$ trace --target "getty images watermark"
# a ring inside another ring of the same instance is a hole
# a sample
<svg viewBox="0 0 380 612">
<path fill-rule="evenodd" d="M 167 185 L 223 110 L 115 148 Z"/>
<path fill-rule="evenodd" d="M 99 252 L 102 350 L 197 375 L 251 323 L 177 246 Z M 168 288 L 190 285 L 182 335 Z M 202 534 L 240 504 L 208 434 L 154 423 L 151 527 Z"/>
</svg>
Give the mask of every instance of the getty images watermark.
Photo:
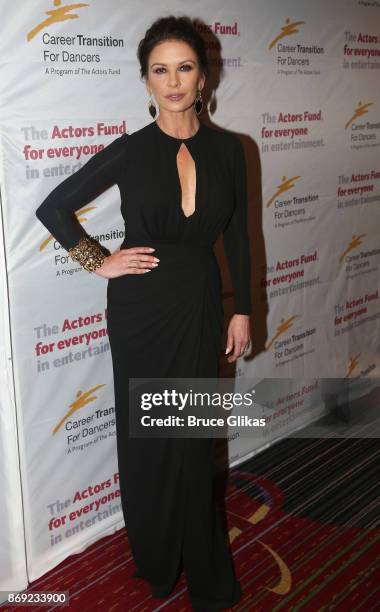
<svg viewBox="0 0 380 612">
<path fill-rule="evenodd" d="M 128 418 L 127 423 L 129 437 L 165 438 L 170 437 L 204 437 L 223 438 L 248 437 L 268 441 L 285 435 L 289 437 L 379 437 L 379 428 L 375 429 L 371 420 L 375 415 L 363 406 L 350 401 L 366 394 L 368 381 L 339 378 L 288 379 L 282 378 L 270 378 L 252 379 L 243 378 L 227 378 L 145 379 L 129 378 Z M 334 409 L 335 401 L 339 410 Z"/>
<path fill-rule="evenodd" d="M 180 411 L 202 407 L 216 407 L 229 411 L 238 406 L 242 406 L 252 408 L 254 404 L 253 400 L 254 390 L 244 393 L 225 393 L 195 392 L 191 389 L 186 392 L 180 392 L 175 389 L 165 389 L 161 392 L 142 392 L 140 405 L 142 410 L 147 411 L 162 406 L 174 408 Z M 174 426 L 182 427 L 186 424 L 190 427 L 223 427 L 227 424 L 229 426 L 265 426 L 265 418 L 255 418 L 244 415 L 230 414 L 226 417 L 222 412 L 220 417 L 210 416 L 207 410 L 207 415 L 199 416 L 195 414 L 185 414 L 185 416 L 168 415 L 163 418 L 150 415 L 143 415 L 140 420 L 143 427 L 170 427 Z"/>
<path fill-rule="evenodd" d="M 129 408 L 129 436 L 134 437 L 226 437 L 231 429 L 236 428 L 253 430 L 265 427 L 266 421 L 261 408 L 255 401 L 255 389 L 251 388 L 241 392 L 235 389 L 233 379 L 196 378 L 198 379 L 130 379 Z"/>
</svg>

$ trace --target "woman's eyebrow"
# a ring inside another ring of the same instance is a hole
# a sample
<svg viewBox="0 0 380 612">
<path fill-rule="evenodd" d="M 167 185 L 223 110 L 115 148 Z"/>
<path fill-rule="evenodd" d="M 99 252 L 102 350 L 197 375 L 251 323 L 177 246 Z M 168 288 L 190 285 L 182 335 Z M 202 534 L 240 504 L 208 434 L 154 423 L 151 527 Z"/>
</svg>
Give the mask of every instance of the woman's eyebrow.
<svg viewBox="0 0 380 612">
<path fill-rule="evenodd" d="M 178 64 L 187 63 L 185 62 L 190 62 L 195 63 L 194 60 L 188 59 L 186 60 L 185 60 L 178 62 Z M 156 65 L 166 66 L 167 64 L 160 62 L 156 62 L 151 65 L 151 67 L 152 67 Z"/>
</svg>

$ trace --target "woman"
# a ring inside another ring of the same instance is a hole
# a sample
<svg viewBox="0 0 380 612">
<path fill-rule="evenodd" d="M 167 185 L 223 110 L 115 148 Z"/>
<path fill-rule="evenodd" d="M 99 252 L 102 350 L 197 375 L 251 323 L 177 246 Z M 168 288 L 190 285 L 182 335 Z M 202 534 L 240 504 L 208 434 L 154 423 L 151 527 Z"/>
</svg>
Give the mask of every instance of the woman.
<svg viewBox="0 0 380 612">
<path fill-rule="evenodd" d="M 128 378 L 204 378 L 217 376 L 223 328 L 223 313 L 220 272 L 212 246 L 222 231 L 234 289 L 235 312 L 229 324 L 226 354 L 230 363 L 245 351 L 250 342 L 249 317 L 251 310 L 249 248 L 246 226 L 247 197 L 244 154 L 240 142 L 234 135 L 203 125 L 197 118 L 202 106 L 201 92 L 207 75 L 207 61 L 204 43 L 190 19 L 171 16 L 155 21 L 137 47 L 141 71 L 149 96 L 149 110 L 157 119 L 128 136 L 124 134 L 95 155 L 79 170 L 56 187 L 38 208 L 36 215 L 74 259 L 87 269 L 109 280 L 107 291 L 108 330 L 113 363 L 118 457 L 123 511 L 130 545 L 137 568 L 136 574 L 151 583 L 153 597 L 165 597 L 172 591 L 183 566 L 194 611 L 219 610 L 234 605 L 241 596 L 240 584 L 236 579 L 219 512 L 213 497 L 212 438 L 134 438 L 128 436 Z M 89 238 L 73 214 L 106 188 L 116 183 L 120 189 L 122 214 L 126 222 L 126 236 L 120 250 L 107 255 L 101 246 Z"/>
</svg>

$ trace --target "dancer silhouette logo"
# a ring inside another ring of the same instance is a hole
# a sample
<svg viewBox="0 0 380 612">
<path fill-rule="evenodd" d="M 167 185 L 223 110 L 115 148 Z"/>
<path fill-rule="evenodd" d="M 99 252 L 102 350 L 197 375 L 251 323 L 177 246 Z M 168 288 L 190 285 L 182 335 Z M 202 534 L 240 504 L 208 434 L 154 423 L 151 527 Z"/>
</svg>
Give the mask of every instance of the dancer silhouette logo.
<svg viewBox="0 0 380 612">
<path fill-rule="evenodd" d="M 364 233 L 359 235 L 354 234 L 350 242 L 347 247 L 341 255 L 339 259 L 339 263 L 341 263 L 346 260 L 345 259 L 348 253 L 350 252 L 362 244 L 362 238 L 366 236 L 366 234 Z"/>
<path fill-rule="evenodd" d="M 292 35 L 299 32 L 298 26 L 306 24 L 304 21 L 292 21 L 288 18 L 287 18 L 284 25 L 281 29 L 279 34 L 273 39 L 269 45 L 268 49 L 271 50 L 276 44 L 280 40 L 284 38 Z"/>
<path fill-rule="evenodd" d="M 269 350 L 275 341 L 289 329 L 293 326 L 293 322 L 297 317 L 298 319 L 299 315 L 293 315 L 287 319 L 281 318 L 280 324 L 278 325 L 275 333 L 271 340 L 265 346 L 266 350 Z"/>
<path fill-rule="evenodd" d="M 368 109 L 372 104 L 373 106 L 373 102 L 370 102 L 363 104 L 360 100 L 353 114 L 350 119 L 349 119 L 345 125 L 345 129 L 346 129 L 359 117 L 363 116 L 364 114 L 368 113 Z"/>
<path fill-rule="evenodd" d="M 358 360 L 361 354 L 362 353 L 358 353 L 356 356 L 352 357 L 349 358 L 349 360 L 347 368 L 346 378 L 349 378 L 353 372 L 357 367 L 359 363 L 359 361 Z"/>
<path fill-rule="evenodd" d="M 77 391 L 76 398 L 69 406 L 69 409 L 53 430 L 52 434 L 55 435 L 57 432 L 70 417 L 75 413 L 97 399 L 97 395 L 93 395 L 98 389 L 105 386 L 105 384 L 99 384 L 85 392 L 84 394 L 82 390 Z"/>
<path fill-rule="evenodd" d="M 61 0 L 54 0 L 54 6 L 58 7 L 44 12 L 49 16 L 35 26 L 27 35 L 27 41 L 29 42 L 41 31 L 51 25 L 69 20 L 78 19 L 79 15 L 71 11 L 90 6 L 86 3 L 78 3 L 61 5 Z"/>
<path fill-rule="evenodd" d="M 277 186 L 277 190 L 267 203 L 266 208 L 270 207 L 272 203 L 276 200 L 284 193 L 288 191 L 295 186 L 295 182 L 302 177 L 298 175 L 287 179 L 286 175 L 282 177 L 282 182 Z"/>
</svg>

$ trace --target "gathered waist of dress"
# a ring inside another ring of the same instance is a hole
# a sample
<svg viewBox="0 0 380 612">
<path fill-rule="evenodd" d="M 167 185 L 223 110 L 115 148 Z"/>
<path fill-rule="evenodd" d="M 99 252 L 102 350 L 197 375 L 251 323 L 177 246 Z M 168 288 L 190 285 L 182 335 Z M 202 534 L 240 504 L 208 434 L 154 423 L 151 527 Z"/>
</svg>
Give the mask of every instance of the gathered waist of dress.
<svg viewBox="0 0 380 612">
<path fill-rule="evenodd" d="M 125 240 L 122 244 L 120 248 L 123 249 L 131 248 L 137 246 L 151 247 L 155 249 L 155 252 L 152 252 L 152 255 L 156 255 L 156 251 L 158 253 L 170 255 L 207 255 L 214 254 L 213 245 L 212 243 L 207 244 L 203 244 L 192 242 L 166 242 L 146 241 L 137 243 L 132 241 Z"/>
</svg>

